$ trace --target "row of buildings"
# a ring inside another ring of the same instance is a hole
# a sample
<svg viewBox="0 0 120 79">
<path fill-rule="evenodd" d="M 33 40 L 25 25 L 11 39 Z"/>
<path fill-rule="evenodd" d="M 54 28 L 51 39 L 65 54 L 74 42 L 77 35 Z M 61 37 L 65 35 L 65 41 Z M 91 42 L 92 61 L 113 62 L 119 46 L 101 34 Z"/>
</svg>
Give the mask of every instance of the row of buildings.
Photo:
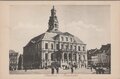
<svg viewBox="0 0 120 79">
<path fill-rule="evenodd" d="M 87 53 L 88 57 L 87 55 L 88 59 L 88 65 L 92 65 L 97 66 L 107 67 L 110 68 L 111 64 L 111 44 L 105 44 L 107 45 L 102 45 L 100 49 L 96 49 L 98 48 L 89 50 L 88 49 Z"/>
<path fill-rule="evenodd" d="M 88 63 L 87 67 L 90 66 L 99 66 L 100 68 L 100 66 L 104 67 L 111 68 L 111 44 L 105 44 L 107 45 L 102 45 L 100 49 L 95 48 L 97 49 L 92 49 L 87 51 L 87 63 Z M 10 50 L 9 53 L 9 69 L 12 70 L 19 70 L 24 69 L 23 66 L 23 55 L 18 53 L 18 52 L 13 51 L 15 50 Z"/>
<path fill-rule="evenodd" d="M 23 69 L 23 55 L 18 53 L 19 52 L 15 52 L 14 50 L 9 50 L 9 70 L 13 71 L 14 70 L 19 70 Z"/>
</svg>

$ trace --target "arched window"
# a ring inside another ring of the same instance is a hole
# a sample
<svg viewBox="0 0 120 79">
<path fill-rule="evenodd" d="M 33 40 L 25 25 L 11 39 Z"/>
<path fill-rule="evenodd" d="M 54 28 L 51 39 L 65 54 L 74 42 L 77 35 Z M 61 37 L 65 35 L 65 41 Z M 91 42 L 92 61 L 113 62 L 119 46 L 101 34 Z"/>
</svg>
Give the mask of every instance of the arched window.
<svg viewBox="0 0 120 79">
<path fill-rule="evenodd" d="M 68 41 L 68 37 L 66 37 L 66 41 Z"/>
<path fill-rule="evenodd" d="M 67 54 L 65 52 L 64 57 L 64 59 L 67 60 Z"/>
<path fill-rule="evenodd" d="M 53 49 L 53 44 L 51 44 L 51 49 Z"/>
<path fill-rule="evenodd" d="M 72 43 L 72 38 L 70 38 L 70 39 Z"/>
<path fill-rule="evenodd" d="M 80 51 L 80 46 L 78 46 L 78 51 Z"/>
<path fill-rule="evenodd" d="M 45 43 L 45 49 L 48 49 L 48 43 Z"/>
<path fill-rule="evenodd" d="M 83 51 L 85 51 L 85 47 L 83 47 Z"/>
</svg>

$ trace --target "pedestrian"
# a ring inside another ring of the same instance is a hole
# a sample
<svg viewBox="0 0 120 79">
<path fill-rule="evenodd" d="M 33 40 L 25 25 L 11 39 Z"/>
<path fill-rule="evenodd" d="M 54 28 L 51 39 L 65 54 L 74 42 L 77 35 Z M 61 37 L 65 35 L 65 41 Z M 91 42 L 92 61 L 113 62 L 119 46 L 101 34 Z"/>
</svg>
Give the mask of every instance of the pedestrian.
<svg viewBox="0 0 120 79">
<path fill-rule="evenodd" d="M 51 73 L 54 74 L 54 68 L 52 66 L 51 71 Z"/>
<path fill-rule="evenodd" d="M 73 67 L 71 67 L 71 73 L 75 72 L 74 71 Z"/>
<path fill-rule="evenodd" d="M 96 74 L 99 74 L 99 70 L 98 67 L 95 67 Z"/>
<path fill-rule="evenodd" d="M 91 73 L 92 71 L 92 65 L 91 67 Z"/>
<path fill-rule="evenodd" d="M 25 68 L 25 72 L 27 72 L 27 68 Z"/>
<path fill-rule="evenodd" d="M 57 74 L 59 73 L 59 67 L 56 68 Z"/>
</svg>

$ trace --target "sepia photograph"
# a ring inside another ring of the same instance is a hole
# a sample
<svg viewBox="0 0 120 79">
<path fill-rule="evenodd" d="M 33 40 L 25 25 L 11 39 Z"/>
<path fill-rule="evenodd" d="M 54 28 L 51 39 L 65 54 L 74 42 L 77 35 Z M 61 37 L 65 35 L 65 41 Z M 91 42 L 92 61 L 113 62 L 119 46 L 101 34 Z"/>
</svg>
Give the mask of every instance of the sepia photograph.
<svg viewBox="0 0 120 79">
<path fill-rule="evenodd" d="M 9 60 L 9 73 L 12 74 L 111 74 L 111 34 L 110 27 L 111 29 L 110 16 L 110 5 L 11 5 L 10 8 L 10 39 Z"/>
</svg>

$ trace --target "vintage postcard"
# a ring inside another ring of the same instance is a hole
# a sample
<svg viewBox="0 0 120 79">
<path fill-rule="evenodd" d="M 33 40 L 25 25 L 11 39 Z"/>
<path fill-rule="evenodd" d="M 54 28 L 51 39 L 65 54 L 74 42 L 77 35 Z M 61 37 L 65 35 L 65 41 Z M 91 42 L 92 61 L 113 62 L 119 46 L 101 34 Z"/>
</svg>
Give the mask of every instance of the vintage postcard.
<svg viewBox="0 0 120 79">
<path fill-rule="evenodd" d="M 119 36 L 118 36 L 120 32 L 119 21 L 118 17 L 120 16 L 120 2 L 118 1 L 114 2 L 110 1 L 65 1 L 67 2 L 61 1 L 45 1 L 21 2 L 11 1 L 4 2 L 4 0 L 1 4 L 1 11 L 2 18 L 6 18 L 2 21 L 4 27 L 1 27 L 1 41 L 2 40 L 1 44 L 6 52 L 5 52 L 3 56 L 0 60 L 2 65 L 1 66 L 1 78 L 12 79 L 22 79 L 26 78 L 33 79 L 40 79 L 49 78 L 53 79 L 60 78 L 67 79 L 65 78 L 90 79 L 102 79 L 100 78 L 107 79 L 120 79 L 119 72 L 120 68 L 119 57 L 119 46 L 120 40 Z M 5 44 L 3 46 L 3 40 Z M 6 33 L 5 36 L 2 34 Z M 1 53 L 1 57 L 2 55 L 4 53 Z M 3 39 L 2 37 L 6 37 Z"/>
</svg>

